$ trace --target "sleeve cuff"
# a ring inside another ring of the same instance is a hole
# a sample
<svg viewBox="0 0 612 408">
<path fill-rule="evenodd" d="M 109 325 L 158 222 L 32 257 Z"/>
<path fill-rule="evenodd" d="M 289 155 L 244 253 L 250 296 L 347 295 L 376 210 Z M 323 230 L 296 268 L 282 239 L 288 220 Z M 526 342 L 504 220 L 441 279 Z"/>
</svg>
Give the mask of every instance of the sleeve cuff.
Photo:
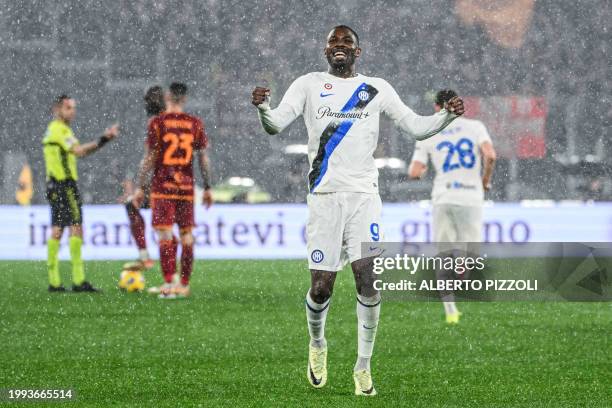
<svg viewBox="0 0 612 408">
<path fill-rule="evenodd" d="M 441 109 L 439 113 L 449 117 L 454 118 L 460 116 L 452 112 L 448 111 L 444 108 L 442 109 Z"/>
<path fill-rule="evenodd" d="M 257 106 L 257 109 L 262 112 L 265 112 L 271 110 L 269 102 L 265 102 Z"/>
</svg>

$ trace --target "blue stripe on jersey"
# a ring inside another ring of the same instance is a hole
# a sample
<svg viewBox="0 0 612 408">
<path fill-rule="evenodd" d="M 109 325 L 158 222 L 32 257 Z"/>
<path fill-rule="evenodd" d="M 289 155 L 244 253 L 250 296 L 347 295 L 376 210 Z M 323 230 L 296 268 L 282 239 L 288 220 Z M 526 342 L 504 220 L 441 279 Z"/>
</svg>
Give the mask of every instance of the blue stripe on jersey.
<svg viewBox="0 0 612 408">
<path fill-rule="evenodd" d="M 319 184 L 326 173 L 330 156 L 346 135 L 354 123 L 355 119 L 346 119 L 339 124 L 334 132 L 325 145 L 325 153 L 321 165 L 319 174 L 311 188 L 311 194 Z M 341 110 L 342 113 L 346 113 L 355 108 L 360 101 L 359 96 L 359 92 L 367 90 L 370 87 L 365 83 L 360 84 L 345 105 Z"/>
</svg>

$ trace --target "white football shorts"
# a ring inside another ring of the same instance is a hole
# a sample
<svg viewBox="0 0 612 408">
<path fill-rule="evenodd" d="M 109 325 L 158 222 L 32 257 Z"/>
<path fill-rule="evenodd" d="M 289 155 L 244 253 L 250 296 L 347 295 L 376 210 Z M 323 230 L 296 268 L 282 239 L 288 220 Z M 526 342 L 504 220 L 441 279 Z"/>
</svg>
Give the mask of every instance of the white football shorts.
<svg viewBox="0 0 612 408">
<path fill-rule="evenodd" d="M 308 194 L 307 201 L 309 211 L 307 229 L 307 246 L 310 269 L 336 272 L 342 269 L 347 261 L 352 262 L 373 255 L 367 254 L 362 254 L 362 243 L 373 243 L 374 247 L 368 250 L 374 255 L 379 253 L 375 243 L 384 241 L 380 223 L 382 208 L 382 203 L 379 195 L 370 193 L 340 192 L 333 192 Z"/>
<path fill-rule="evenodd" d="M 469 206 L 446 204 L 434 204 L 433 209 L 433 234 L 435 242 L 481 242 L 483 225 L 482 216 L 482 206 Z"/>
</svg>

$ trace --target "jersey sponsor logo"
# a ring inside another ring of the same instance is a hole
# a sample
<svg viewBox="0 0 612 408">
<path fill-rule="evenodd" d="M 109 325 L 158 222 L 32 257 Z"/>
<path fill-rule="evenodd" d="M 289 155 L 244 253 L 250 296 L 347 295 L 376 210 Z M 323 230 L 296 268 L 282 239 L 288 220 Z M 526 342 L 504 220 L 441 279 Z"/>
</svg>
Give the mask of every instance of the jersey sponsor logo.
<svg viewBox="0 0 612 408">
<path fill-rule="evenodd" d="M 459 189 L 472 190 L 476 190 L 477 188 L 475 185 L 471 184 L 467 184 L 456 181 L 451 182 L 453 183 L 447 183 L 446 185 L 447 189 Z"/>
<path fill-rule="evenodd" d="M 321 119 L 325 117 L 330 117 L 340 119 L 364 119 L 370 116 L 368 112 L 340 112 L 334 111 L 328 106 L 322 106 L 318 108 L 317 113 L 316 119 Z"/>
<path fill-rule="evenodd" d="M 316 249 L 312 251 L 311 256 L 311 260 L 315 263 L 319 263 L 323 261 L 324 257 L 324 255 L 322 251 L 318 249 Z"/>
<path fill-rule="evenodd" d="M 334 95 L 334 93 L 325 93 L 321 92 L 320 95 L 321 98 L 323 98 Z"/>
<path fill-rule="evenodd" d="M 326 83 L 325 82 L 324 87 L 327 90 L 331 90 L 333 87 L 334 86 L 330 83 Z"/>
<path fill-rule="evenodd" d="M 460 126 L 454 126 L 456 127 L 448 128 L 448 127 L 441 131 L 440 134 L 445 135 L 451 135 L 459 133 L 462 131 L 462 127 Z"/>
</svg>

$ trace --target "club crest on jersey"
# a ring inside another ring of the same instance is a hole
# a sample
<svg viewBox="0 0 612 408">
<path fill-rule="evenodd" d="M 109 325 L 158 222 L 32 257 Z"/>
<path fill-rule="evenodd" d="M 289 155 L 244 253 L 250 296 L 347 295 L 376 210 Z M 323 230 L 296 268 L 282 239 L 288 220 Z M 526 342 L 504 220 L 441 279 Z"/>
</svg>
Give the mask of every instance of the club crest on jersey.
<svg viewBox="0 0 612 408">
<path fill-rule="evenodd" d="M 315 249 L 311 254 L 311 260 L 315 263 L 319 263 L 323 261 L 324 257 L 324 255 L 322 251 L 318 249 Z"/>
<path fill-rule="evenodd" d="M 358 98 L 362 101 L 366 101 L 370 98 L 370 94 L 366 91 L 360 91 L 358 94 Z"/>
<path fill-rule="evenodd" d="M 331 83 L 326 83 L 325 82 L 324 87 L 327 90 L 331 90 L 333 86 L 332 85 Z"/>
</svg>

